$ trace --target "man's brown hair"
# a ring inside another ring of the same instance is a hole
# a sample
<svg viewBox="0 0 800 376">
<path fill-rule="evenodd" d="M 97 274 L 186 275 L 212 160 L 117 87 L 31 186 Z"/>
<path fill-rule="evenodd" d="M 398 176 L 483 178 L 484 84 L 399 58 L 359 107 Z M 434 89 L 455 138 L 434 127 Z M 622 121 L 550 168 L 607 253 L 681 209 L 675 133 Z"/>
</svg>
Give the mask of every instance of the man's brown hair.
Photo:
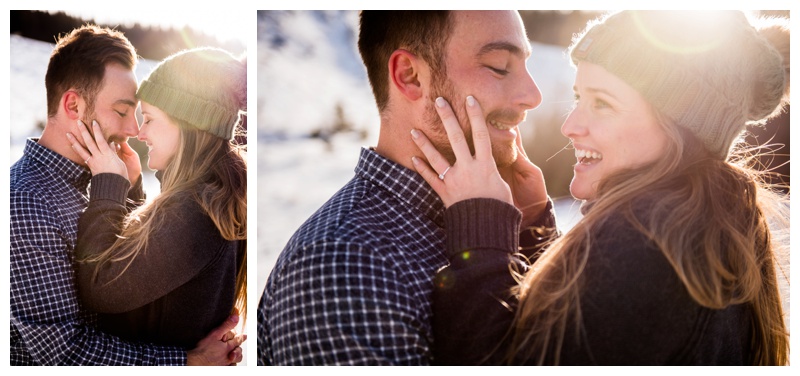
<svg viewBox="0 0 800 376">
<path fill-rule="evenodd" d="M 383 112 L 388 104 L 389 84 L 388 60 L 393 52 L 398 49 L 405 49 L 423 59 L 431 68 L 433 85 L 443 82 L 446 76 L 445 57 L 445 48 L 452 30 L 449 11 L 360 11 L 360 27 L 358 45 L 359 51 L 367 70 L 369 80 L 375 97 L 379 112 Z"/>
<path fill-rule="evenodd" d="M 55 116 L 61 97 L 66 91 L 73 89 L 87 101 L 87 113 L 93 112 L 95 99 L 103 81 L 106 65 L 113 62 L 132 70 L 136 64 L 137 58 L 136 50 L 124 35 L 119 31 L 94 25 L 85 25 L 72 31 L 64 36 L 60 36 L 51 55 L 45 79 L 48 117 Z"/>
</svg>

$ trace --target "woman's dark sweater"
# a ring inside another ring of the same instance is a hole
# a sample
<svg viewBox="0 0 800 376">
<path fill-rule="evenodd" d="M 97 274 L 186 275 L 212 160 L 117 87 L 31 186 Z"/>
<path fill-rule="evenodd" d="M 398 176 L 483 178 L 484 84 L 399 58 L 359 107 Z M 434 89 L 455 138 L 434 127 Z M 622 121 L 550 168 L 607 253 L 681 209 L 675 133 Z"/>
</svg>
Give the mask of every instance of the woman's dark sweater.
<svg viewBox="0 0 800 376">
<path fill-rule="evenodd" d="M 751 309 L 745 305 L 735 305 L 719 311 L 702 307 L 693 300 L 669 262 L 655 244 L 628 224 L 621 216 L 611 216 L 593 237 L 592 246 L 583 276 L 580 298 L 583 325 L 579 335 L 575 337 L 576 322 L 568 324 L 559 364 L 566 365 L 734 365 L 750 364 Z M 448 284 L 438 283 L 434 295 L 434 361 L 439 364 L 501 364 L 508 351 L 508 333 L 513 321 L 517 303 L 509 291 L 516 283 L 509 271 L 509 261 L 519 263 L 508 243 L 514 242 L 520 217 L 511 205 L 492 199 L 472 199 L 448 207 L 445 216 L 448 239 L 463 239 L 447 242 L 450 265 L 437 272 L 437 280 L 447 280 Z M 494 225 L 477 227 L 475 218 L 484 218 L 491 215 Z M 516 359 L 517 364 L 534 364 L 536 359 Z M 547 222 L 554 223 L 554 218 L 542 218 Z M 480 232 L 481 241 L 473 239 Z M 647 205 L 638 205 L 643 211 Z M 504 209 L 508 214 L 498 215 Z"/>
<path fill-rule="evenodd" d="M 77 263 L 77 280 L 81 302 L 89 309 L 99 313 L 99 326 L 104 332 L 131 340 L 192 348 L 213 329 L 223 322 L 231 312 L 234 302 L 239 252 L 244 252 L 244 242 L 225 240 L 211 219 L 193 198 L 190 192 L 180 195 L 160 209 L 168 212 L 164 226 L 156 229 L 150 235 L 146 249 L 142 250 L 128 267 L 128 260 L 106 263 L 94 279 L 97 263 Z M 89 204 L 79 221 L 76 255 L 78 259 L 101 253 L 112 245 L 120 232 L 122 220 L 128 212 L 125 201 L 129 185 L 127 180 L 117 174 L 98 174 L 92 178 Z"/>
</svg>

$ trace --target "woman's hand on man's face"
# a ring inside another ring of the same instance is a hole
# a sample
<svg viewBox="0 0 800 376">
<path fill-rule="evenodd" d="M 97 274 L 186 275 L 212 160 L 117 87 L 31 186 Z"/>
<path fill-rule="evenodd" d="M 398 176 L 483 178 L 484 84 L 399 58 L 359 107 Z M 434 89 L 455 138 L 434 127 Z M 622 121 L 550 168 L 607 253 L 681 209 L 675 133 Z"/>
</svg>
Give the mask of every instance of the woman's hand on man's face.
<svg viewBox="0 0 800 376">
<path fill-rule="evenodd" d="M 412 130 L 412 138 L 429 163 L 412 156 L 412 161 L 417 171 L 433 188 L 447 207 L 457 202 L 473 198 L 491 198 L 500 200 L 513 205 L 514 201 L 508 185 L 501 177 L 492 154 L 490 136 L 481 107 L 473 97 L 469 96 L 466 101 L 466 110 L 470 121 L 475 152 L 473 156 L 458 120 L 446 100 L 440 97 L 436 99 L 436 110 L 443 123 L 457 161 L 451 166 L 422 132 L 416 129 Z"/>
<path fill-rule="evenodd" d="M 90 169 L 93 175 L 104 173 L 114 173 L 122 176 L 130 181 L 126 164 L 118 155 L 121 146 L 113 142 L 110 144 L 105 140 L 99 125 L 96 121 L 92 122 L 94 138 L 82 121 L 78 119 L 78 127 L 85 145 L 82 145 L 74 135 L 67 133 L 67 137 L 71 143 L 73 148 Z"/>
</svg>

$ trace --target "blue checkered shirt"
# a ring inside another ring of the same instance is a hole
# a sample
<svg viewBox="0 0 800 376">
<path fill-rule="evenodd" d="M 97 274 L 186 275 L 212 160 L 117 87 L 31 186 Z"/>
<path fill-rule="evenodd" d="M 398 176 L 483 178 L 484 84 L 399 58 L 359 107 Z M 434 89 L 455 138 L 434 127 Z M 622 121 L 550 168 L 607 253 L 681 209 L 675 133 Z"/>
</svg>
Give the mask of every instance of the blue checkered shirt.
<svg viewBox="0 0 800 376">
<path fill-rule="evenodd" d="M 96 315 L 82 309 L 77 295 L 73 265 L 79 215 L 88 205 L 87 190 L 91 176 L 89 171 L 64 157 L 38 144 L 36 139 L 29 139 L 26 144 L 23 157 L 10 168 L 10 297 L 11 305 L 10 364 L 16 365 L 183 365 L 186 361 L 186 353 L 183 349 L 127 342 L 96 330 Z"/>
<path fill-rule="evenodd" d="M 315 213 L 291 238 L 278 260 L 269 278 L 258 309 L 258 365 L 426 365 L 432 362 L 432 316 L 431 301 L 435 271 L 448 263 L 445 256 L 444 205 L 436 194 L 418 174 L 380 156 L 374 151 L 363 149 L 355 171 L 357 175 Z"/>
</svg>

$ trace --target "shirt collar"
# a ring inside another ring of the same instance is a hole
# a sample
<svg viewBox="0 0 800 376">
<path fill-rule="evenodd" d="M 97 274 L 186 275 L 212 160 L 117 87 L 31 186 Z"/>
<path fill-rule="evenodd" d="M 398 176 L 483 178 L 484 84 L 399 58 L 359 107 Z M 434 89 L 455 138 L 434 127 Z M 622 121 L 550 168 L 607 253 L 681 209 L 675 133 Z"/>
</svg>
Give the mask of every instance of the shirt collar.
<svg viewBox="0 0 800 376">
<path fill-rule="evenodd" d="M 69 183 L 82 192 L 86 191 L 92 176 L 89 169 L 74 162 L 52 150 L 38 143 L 39 138 L 27 138 L 23 154 L 43 165 L 55 175 L 63 177 Z"/>
<path fill-rule="evenodd" d="M 408 169 L 397 163 L 387 159 L 370 149 L 362 148 L 358 164 L 355 170 L 356 175 L 368 180 L 387 191 L 401 201 L 421 211 L 427 217 L 440 227 L 444 227 L 444 205 L 440 198 L 424 179 L 416 172 Z"/>
</svg>

